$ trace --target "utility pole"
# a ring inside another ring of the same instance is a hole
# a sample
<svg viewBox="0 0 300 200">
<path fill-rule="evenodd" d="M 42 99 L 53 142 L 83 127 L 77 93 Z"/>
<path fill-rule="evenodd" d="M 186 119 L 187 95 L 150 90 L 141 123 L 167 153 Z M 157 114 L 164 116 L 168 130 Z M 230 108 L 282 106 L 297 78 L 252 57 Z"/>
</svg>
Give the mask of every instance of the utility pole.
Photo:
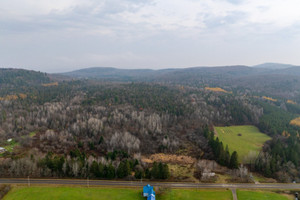
<svg viewBox="0 0 300 200">
<path fill-rule="evenodd" d="M 28 175 L 28 187 L 30 187 L 30 180 Z"/>
</svg>

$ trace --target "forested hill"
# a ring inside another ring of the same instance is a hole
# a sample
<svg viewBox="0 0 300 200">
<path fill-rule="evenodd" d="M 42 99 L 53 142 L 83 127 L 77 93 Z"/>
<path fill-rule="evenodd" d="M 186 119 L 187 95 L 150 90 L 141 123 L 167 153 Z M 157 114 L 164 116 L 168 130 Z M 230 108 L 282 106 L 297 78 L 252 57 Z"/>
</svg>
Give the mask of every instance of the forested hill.
<svg viewBox="0 0 300 200">
<path fill-rule="evenodd" d="M 0 68 L 0 83 L 2 84 L 9 85 L 9 84 L 17 86 L 26 85 L 42 84 L 43 83 L 49 82 L 49 78 L 47 74 L 46 73 L 38 72 L 30 70 L 6 68 Z"/>
<path fill-rule="evenodd" d="M 30 70 L 18 69 L 0 68 L 0 93 L 1 95 L 14 93 L 15 91 L 22 92 L 26 91 L 31 87 L 41 86 L 42 84 L 49 83 L 50 79 L 46 73 L 38 72 Z"/>
<path fill-rule="evenodd" d="M 213 135 L 213 126 L 246 125 L 255 125 L 263 132 L 271 136 L 272 140 L 265 144 L 262 152 L 252 169 L 274 178 L 285 177 L 283 181 L 290 181 L 291 177 L 300 177 L 300 153 L 299 128 L 289 122 L 300 115 L 299 96 L 300 91 L 299 76 L 295 76 L 267 73 L 269 69 L 259 69 L 242 66 L 232 66 L 228 67 L 175 69 L 161 70 L 121 70 L 109 68 L 101 69 L 96 68 L 87 70 L 86 74 L 93 73 L 94 77 L 69 78 L 65 79 L 65 75 L 59 76 L 24 70 L 1 69 L 0 108 L 0 145 L 10 150 L 0 155 L 0 176 L 68 177 L 88 177 L 115 178 L 114 174 L 107 174 L 124 165 L 131 165 L 131 171 L 137 170 L 143 178 L 152 166 L 147 164 L 137 165 L 142 162 L 140 156 L 158 153 L 178 154 L 179 152 L 197 159 L 213 159 L 222 164 L 218 150 L 226 148 Z M 102 169 L 101 175 L 89 168 L 93 165 L 95 169 Z M 103 78 L 96 78 L 99 71 Z M 209 128 L 210 134 L 204 134 Z M 7 142 L 12 138 L 13 142 Z"/>
<path fill-rule="evenodd" d="M 110 68 L 91 68 L 79 70 L 62 74 L 65 76 L 69 76 L 74 78 L 89 79 L 95 79 L 105 81 L 134 82 L 147 82 L 180 85 L 195 87 L 204 87 L 208 86 L 226 88 L 240 94 L 243 93 L 251 93 L 251 95 L 266 95 L 285 99 L 289 99 L 300 102 L 300 67 L 289 65 L 269 63 L 254 67 L 240 66 L 208 67 L 199 67 L 179 69 L 147 70 L 122 69 Z"/>
</svg>

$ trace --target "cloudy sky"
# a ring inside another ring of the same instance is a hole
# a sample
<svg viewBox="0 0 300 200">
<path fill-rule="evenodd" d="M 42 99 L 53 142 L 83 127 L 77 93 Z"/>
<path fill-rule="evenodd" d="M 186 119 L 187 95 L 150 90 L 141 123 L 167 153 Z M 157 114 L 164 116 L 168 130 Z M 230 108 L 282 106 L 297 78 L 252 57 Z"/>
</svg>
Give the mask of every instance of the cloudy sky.
<svg viewBox="0 0 300 200">
<path fill-rule="evenodd" d="M 99 66 L 125 68 L 154 68 L 152 69 L 175 67 L 210 66 L 243 64 L 248 65 L 253 65 L 265 62 L 279 62 L 300 65 L 300 0 L 294 0 L 50 0 L 0 0 L 0 67 L 13 67 L 31 69 L 47 72 L 62 72 L 86 67 Z"/>
</svg>

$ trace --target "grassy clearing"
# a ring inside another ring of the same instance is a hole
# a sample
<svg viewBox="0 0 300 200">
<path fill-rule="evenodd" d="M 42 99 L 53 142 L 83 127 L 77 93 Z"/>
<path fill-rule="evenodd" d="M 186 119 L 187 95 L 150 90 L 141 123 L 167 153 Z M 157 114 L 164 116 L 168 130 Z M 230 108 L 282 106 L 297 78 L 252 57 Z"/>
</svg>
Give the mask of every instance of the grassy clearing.
<svg viewBox="0 0 300 200">
<path fill-rule="evenodd" d="M 196 181 L 198 180 L 194 178 L 194 167 L 191 165 L 184 165 L 172 164 L 168 164 L 168 165 L 170 172 L 172 178 L 176 180 L 192 181 Z"/>
<path fill-rule="evenodd" d="M 227 144 L 230 152 L 237 151 L 238 153 L 239 158 L 239 162 L 246 163 L 248 163 L 252 158 L 257 156 L 263 145 L 266 141 L 271 139 L 270 137 L 260 132 L 257 127 L 245 125 L 246 126 L 239 126 L 219 127 L 215 127 L 215 129 L 220 140 L 224 143 L 224 148 Z"/>
<path fill-rule="evenodd" d="M 237 196 L 239 200 L 290 200 L 294 198 L 290 195 L 285 195 L 272 192 L 266 191 L 253 191 L 237 190 Z"/>
<path fill-rule="evenodd" d="M 218 200 L 230 200 L 232 199 L 232 195 L 230 190 L 199 190 L 193 189 L 195 190 L 189 189 L 174 189 L 159 197 L 161 198 L 156 198 L 159 200 Z"/>
<path fill-rule="evenodd" d="M 233 92 L 229 92 L 221 88 L 217 87 L 213 88 L 214 87 L 205 87 L 205 90 L 216 92 L 230 93 L 231 93 Z"/>
<path fill-rule="evenodd" d="M 121 199 L 126 200 L 144 200 L 141 195 L 142 189 L 132 189 L 110 188 L 95 188 L 73 187 L 15 187 L 5 196 L 4 200 L 51 200 L 55 199 L 56 200 L 117 200 Z"/>
<path fill-rule="evenodd" d="M 11 139 L 13 140 L 9 142 L 5 142 L 7 143 L 2 147 L 6 149 L 6 151 L 11 152 L 13 152 L 15 148 L 16 147 L 20 144 L 14 140 L 16 139 Z M 30 132 L 28 136 L 31 138 L 33 138 L 36 134 L 35 130 L 34 132 Z M 22 136 L 22 138 L 24 138 L 27 136 Z M 0 156 L 4 154 L 3 153 L 1 154 L 0 155 Z"/>
<path fill-rule="evenodd" d="M 299 117 L 297 118 L 296 118 L 290 121 L 290 124 L 296 126 L 300 127 L 300 117 Z"/>
<path fill-rule="evenodd" d="M 4 148 L 9 152 L 13 152 L 14 148 L 20 144 L 18 143 L 14 140 L 10 141 L 12 142 L 8 142 L 6 143 L 8 144 L 3 147 Z"/>
<path fill-rule="evenodd" d="M 31 137 L 31 138 L 35 136 L 36 134 L 36 132 L 31 132 L 30 134 L 29 132 L 29 137 Z"/>
<path fill-rule="evenodd" d="M 277 99 L 274 99 L 270 97 L 263 96 L 262 98 L 266 100 L 273 101 L 273 102 L 277 102 Z"/>
</svg>

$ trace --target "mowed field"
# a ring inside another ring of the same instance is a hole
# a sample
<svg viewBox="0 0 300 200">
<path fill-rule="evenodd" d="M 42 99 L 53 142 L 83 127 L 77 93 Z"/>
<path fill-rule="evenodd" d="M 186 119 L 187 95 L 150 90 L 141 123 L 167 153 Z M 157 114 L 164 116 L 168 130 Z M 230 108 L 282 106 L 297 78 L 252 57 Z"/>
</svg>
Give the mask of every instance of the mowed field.
<svg viewBox="0 0 300 200">
<path fill-rule="evenodd" d="M 279 194 L 274 192 L 264 191 L 249 191 L 237 190 L 237 196 L 239 200 L 290 200 L 294 199 L 292 195 L 287 195 Z"/>
<path fill-rule="evenodd" d="M 63 200 L 120 200 L 118 199 L 127 200 L 144 200 L 141 195 L 142 189 L 106 188 L 98 188 L 76 187 L 38 187 L 34 186 L 32 187 L 15 187 L 5 196 L 4 200 Z"/>
<path fill-rule="evenodd" d="M 232 200 L 232 194 L 230 190 L 210 190 L 184 189 L 172 189 L 165 194 L 157 198 L 157 200 Z"/>
<path fill-rule="evenodd" d="M 32 187 L 15 187 L 5 196 L 4 200 L 54 200 L 52 199 L 59 200 L 121 200 L 145 200 L 141 195 L 142 189 L 128 188 L 95 188 L 73 187 L 38 187 L 34 186 Z M 207 190 L 185 189 L 174 189 L 170 190 L 167 190 L 160 195 L 157 196 L 156 200 L 187 200 L 185 199 L 194 200 L 216 200 L 214 199 L 223 200 L 232 200 L 232 195 L 230 190 Z"/>
<path fill-rule="evenodd" d="M 259 151 L 261 150 L 263 145 L 266 141 L 272 139 L 268 136 L 260 132 L 257 127 L 253 126 L 245 125 L 243 126 L 237 126 L 219 127 L 215 127 L 216 132 L 216 136 L 223 142 L 224 146 L 228 145 L 230 153 L 234 152 L 232 151 L 237 151 L 239 158 L 239 162 L 245 163 L 249 163 L 251 159 L 252 158 L 258 155 Z"/>
</svg>

